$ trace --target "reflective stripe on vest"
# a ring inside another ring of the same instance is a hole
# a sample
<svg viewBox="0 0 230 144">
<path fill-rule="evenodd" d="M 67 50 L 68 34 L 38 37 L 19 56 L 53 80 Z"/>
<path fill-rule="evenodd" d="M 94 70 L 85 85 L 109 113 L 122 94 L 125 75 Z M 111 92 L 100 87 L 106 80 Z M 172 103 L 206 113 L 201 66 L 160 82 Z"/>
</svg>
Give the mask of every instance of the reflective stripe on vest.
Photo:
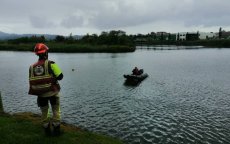
<svg viewBox="0 0 230 144">
<path fill-rule="evenodd" d="M 29 94 L 34 95 L 40 95 L 46 92 L 52 91 L 56 91 L 58 89 L 54 88 L 57 86 L 56 81 L 52 74 L 49 73 L 49 62 L 47 59 L 44 63 L 36 64 L 31 66 L 30 69 L 30 75 L 29 79 L 30 87 Z M 42 66 L 42 70 L 45 70 L 40 72 L 41 74 L 42 75 L 37 75 L 34 73 L 35 69 L 38 65 L 38 67 Z"/>
</svg>

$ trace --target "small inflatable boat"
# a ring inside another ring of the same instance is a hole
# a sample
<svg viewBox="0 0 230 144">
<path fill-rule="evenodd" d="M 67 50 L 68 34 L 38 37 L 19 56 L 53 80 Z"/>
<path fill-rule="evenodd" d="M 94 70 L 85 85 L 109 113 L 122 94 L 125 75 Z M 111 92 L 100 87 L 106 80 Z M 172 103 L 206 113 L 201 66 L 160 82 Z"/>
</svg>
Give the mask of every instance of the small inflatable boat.
<svg viewBox="0 0 230 144">
<path fill-rule="evenodd" d="M 126 78 L 128 80 L 137 81 L 138 81 L 138 82 L 143 80 L 148 77 L 148 74 L 147 73 L 143 73 L 139 75 L 127 74 L 128 75 L 123 75 L 125 79 Z"/>
<path fill-rule="evenodd" d="M 148 77 L 148 75 L 149 74 L 145 73 L 140 75 L 136 75 L 130 74 L 124 75 L 124 79 L 125 78 L 128 80 L 141 81 Z"/>
</svg>

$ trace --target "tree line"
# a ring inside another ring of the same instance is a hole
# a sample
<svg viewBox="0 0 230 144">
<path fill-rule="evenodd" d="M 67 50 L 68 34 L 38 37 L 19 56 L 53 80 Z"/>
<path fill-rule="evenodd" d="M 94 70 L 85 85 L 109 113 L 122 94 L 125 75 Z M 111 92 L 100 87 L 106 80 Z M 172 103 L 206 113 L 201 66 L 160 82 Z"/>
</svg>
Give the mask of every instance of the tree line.
<svg viewBox="0 0 230 144">
<path fill-rule="evenodd" d="M 23 37 L 15 39 L 8 40 L 7 43 L 10 44 L 30 44 L 40 42 L 47 43 L 68 44 L 82 45 L 97 46 L 103 45 L 106 46 L 126 46 L 133 47 L 136 45 L 198 45 L 216 47 L 230 47 L 230 40 L 228 39 L 219 39 L 199 40 L 193 38 L 193 36 L 190 40 L 180 41 L 176 40 L 176 36 L 177 35 L 164 32 L 160 32 L 156 33 L 153 32 L 146 34 L 127 35 L 125 31 L 119 30 L 112 30 L 108 32 L 100 32 L 102 33 L 98 35 L 96 34 L 87 34 L 83 36 L 77 38 L 71 34 L 68 36 L 57 35 L 55 38 L 51 39 L 46 39 L 44 35 L 40 36 Z"/>
<path fill-rule="evenodd" d="M 133 39 L 132 37 L 128 35 L 123 31 L 118 30 L 118 31 L 113 30 L 109 32 L 103 32 L 99 35 L 95 34 L 90 35 L 88 34 L 85 35 L 80 38 L 75 38 L 72 34 L 72 33 L 68 36 L 58 35 L 53 39 L 46 39 L 44 35 L 40 36 L 36 36 L 36 35 L 29 37 L 24 37 L 13 39 L 8 40 L 7 42 L 11 44 L 29 43 L 33 43 L 42 42 L 42 43 L 49 42 L 63 43 L 70 44 L 82 44 L 101 45 L 132 45 L 133 43 Z"/>
</svg>

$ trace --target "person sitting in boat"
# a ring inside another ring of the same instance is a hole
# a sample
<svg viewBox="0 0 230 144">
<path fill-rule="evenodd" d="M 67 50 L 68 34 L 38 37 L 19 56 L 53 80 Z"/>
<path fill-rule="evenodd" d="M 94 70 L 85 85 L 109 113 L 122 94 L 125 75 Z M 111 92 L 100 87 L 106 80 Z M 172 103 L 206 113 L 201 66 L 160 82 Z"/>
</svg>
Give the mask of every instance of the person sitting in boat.
<svg viewBox="0 0 230 144">
<path fill-rule="evenodd" d="M 136 66 L 132 71 L 133 75 L 140 75 L 140 72 L 138 68 Z"/>
</svg>

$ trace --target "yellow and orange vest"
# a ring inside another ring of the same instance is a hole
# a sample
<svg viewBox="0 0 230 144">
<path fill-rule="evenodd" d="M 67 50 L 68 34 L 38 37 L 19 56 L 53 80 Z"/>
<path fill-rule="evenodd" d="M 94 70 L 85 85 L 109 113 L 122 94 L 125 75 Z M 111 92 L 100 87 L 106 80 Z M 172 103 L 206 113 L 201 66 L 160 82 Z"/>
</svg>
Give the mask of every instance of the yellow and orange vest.
<svg viewBox="0 0 230 144">
<path fill-rule="evenodd" d="M 51 71 L 50 65 L 50 61 L 48 60 L 39 60 L 38 62 L 30 66 L 29 83 L 29 92 L 27 92 L 31 95 L 38 95 L 38 96 L 43 94 L 47 92 L 53 91 L 55 92 L 60 91 L 60 86 L 55 78 L 53 73 Z"/>
</svg>

